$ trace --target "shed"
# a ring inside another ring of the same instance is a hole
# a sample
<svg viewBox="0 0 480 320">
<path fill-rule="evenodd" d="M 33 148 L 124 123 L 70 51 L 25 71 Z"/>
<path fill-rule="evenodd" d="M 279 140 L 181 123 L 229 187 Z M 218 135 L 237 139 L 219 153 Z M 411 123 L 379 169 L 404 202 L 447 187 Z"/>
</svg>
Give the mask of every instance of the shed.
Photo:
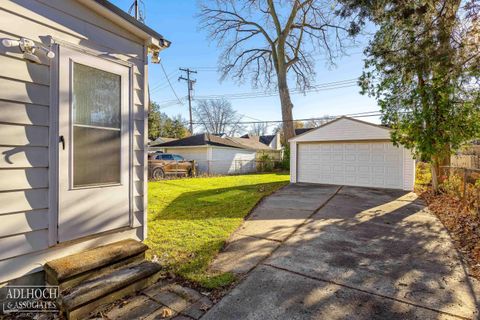
<svg viewBox="0 0 480 320">
<path fill-rule="evenodd" d="M 415 163 L 411 151 L 401 146 L 395 146 L 390 139 L 390 128 L 347 117 L 341 117 L 289 140 L 291 149 L 290 170 L 292 183 L 298 182 L 355 186 L 409 190 L 413 190 L 415 175 Z"/>
<path fill-rule="evenodd" d="M 130 238 L 142 241 L 146 236 L 147 167 L 147 76 L 148 56 L 158 62 L 158 53 L 170 44 L 160 34 L 139 22 L 106 0 L 3 0 L 0 9 L 0 177 L 0 283 L 40 271 L 44 262 L 95 247 Z"/>
</svg>

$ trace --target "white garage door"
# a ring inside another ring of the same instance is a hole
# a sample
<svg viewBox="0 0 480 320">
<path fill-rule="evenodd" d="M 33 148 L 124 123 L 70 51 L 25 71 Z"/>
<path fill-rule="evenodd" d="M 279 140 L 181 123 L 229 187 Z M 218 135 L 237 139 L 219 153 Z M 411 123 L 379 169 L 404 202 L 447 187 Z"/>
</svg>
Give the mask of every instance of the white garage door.
<svg viewBox="0 0 480 320">
<path fill-rule="evenodd" d="M 302 182 L 343 185 L 403 189 L 403 149 L 395 147 L 391 142 L 371 142 L 359 143 L 355 142 L 347 143 L 336 142 L 334 143 L 302 143 L 298 144 L 298 182 Z"/>
</svg>

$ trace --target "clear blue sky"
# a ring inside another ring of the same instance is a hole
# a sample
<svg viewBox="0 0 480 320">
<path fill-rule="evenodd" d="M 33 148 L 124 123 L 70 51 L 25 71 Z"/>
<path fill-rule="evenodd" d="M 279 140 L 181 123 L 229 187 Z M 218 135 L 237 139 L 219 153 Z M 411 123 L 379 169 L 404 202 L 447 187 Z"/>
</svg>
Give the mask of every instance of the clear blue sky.
<svg viewBox="0 0 480 320">
<path fill-rule="evenodd" d="M 161 52 L 162 63 L 178 96 L 185 97 L 187 92 L 186 83 L 177 81 L 180 74 L 178 67 L 187 67 L 198 68 L 198 73 L 194 76 L 197 80 L 195 87 L 195 95 L 199 96 L 249 92 L 262 90 L 252 88 L 248 82 L 242 86 L 230 80 L 220 82 L 220 76 L 215 70 L 219 56 L 222 50 L 216 46 L 216 42 L 210 42 L 205 31 L 199 29 L 198 19 L 194 16 L 198 13 L 197 0 L 143 0 L 146 7 L 146 24 L 160 33 L 172 43 L 171 47 Z M 308 93 L 304 96 L 300 94 L 292 95 L 294 106 L 293 112 L 296 119 L 355 113 L 378 110 L 375 100 L 361 95 L 358 86 L 351 87 L 313 93 Z M 351 48 L 351 55 L 337 60 L 336 66 L 327 66 L 323 57 L 319 54 L 316 67 L 317 75 L 316 84 L 355 78 L 361 74 L 363 63 L 363 47 Z M 240 113 L 246 116 L 244 121 L 248 121 L 252 118 L 263 120 L 281 120 L 280 104 L 278 96 L 273 97 L 230 100 L 234 108 Z M 161 104 L 176 99 L 165 78 L 160 65 L 156 64 L 149 64 L 149 80 L 152 100 Z M 181 114 L 184 118 L 188 118 L 188 103 L 167 106 L 162 111 L 170 115 Z M 133 0 L 111 0 L 114 4 L 127 11 Z M 367 121 L 378 122 L 378 118 L 361 118 Z M 366 42 L 365 38 L 359 41 Z"/>
</svg>

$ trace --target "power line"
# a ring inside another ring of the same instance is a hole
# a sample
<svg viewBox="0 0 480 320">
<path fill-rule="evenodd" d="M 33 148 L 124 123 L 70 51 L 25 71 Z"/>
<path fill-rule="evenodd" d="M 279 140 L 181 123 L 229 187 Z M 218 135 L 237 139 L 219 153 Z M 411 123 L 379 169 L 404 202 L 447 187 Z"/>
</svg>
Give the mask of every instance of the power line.
<svg viewBox="0 0 480 320">
<path fill-rule="evenodd" d="M 354 79 L 349 79 L 332 82 L 322 83 L 313 86 L 309 89 L 301 90 L 298 89 L 290 90 L 290 94 L 303 94 L 309 92 L 315 92 L 326 91 L 344 88 L 357 86 L 358 78 L 352 78 Z M 226 98 L 231 99 L 243 99 L 262 98 L 275 96 L 279 95 L 277 91 L 267 91 L 263 92 L 257 91 L 258 92 L 254 92 L 232 93 L 223 94 L 219 95 L 213 95 L 197 96 L 196 100 L 210 99 L 214 100 Z M 165 100 L 167 101 L 160 102 L 160 104 L 170 104 L 173 100 Z"/>
<path fill-rule="evenodd" d="M 299 119 L 285 120 L 274 120 L 252 121 L 243 121 L 238 122 L 226 123 L 227 125 L 236 124 L 255 124 L 262 123 L 271 124 L 289 122 L 295 122 L 299 121 L 300 122 L 312 120 L 324 120 L 325 118 L 329 118 L 333 119 L 338 118 L 343 116 L 347 116 L 351 118 L 361 118 L 368 117 L 381 116 L 382 114 L 377 110 L 375 111 L 365 112 L 348 114 L 329 116 Z M 192 123 L 197 125 L 202 123 L 194 123 L 196 122 Z"/>
<path fill-rule="evenodd" d="M 190 67 L 190 68 L 203 71 L 219 71 L 219 70 L 218 66 L 193 66 L 195 67 Z M 361 51 L 356 51 L 358 52 L 354 52 L 346 54 L 347 58 L 349 56 L 365 54 Z M 315 61 L 330 61 L 330 59 L 328 58 L 323 57 L 321 58 L 312 59 Z"/>
<path fill-rule="evenodd" d="M 152 87 L 152 91 L 157 91 L 168 87 L 169 85 L 168 83 L 171 78 L 177 76 L 175 75 L 179 74 L 178 69 L 177 71 L 169 72 L 171 73 L 167 74 L 166 78 L 168 78 L 168 80 L 161 81 L 157 83 L 157 84 Z"/>
<path fill-rule="evenodd" d="M 160 65 L 162 70 L 164 74 L 166 79 L 167 79 L 169 85 L 176 98 L 179 104 L 180 102 L 181 104 L 181 101 L 177 94 L 176 93 L 170 81 L 170 80 L 167 75 L 162 62 L 160 60 Z"/>
<path fill-rule="evenodd" d="M 237 99 L 242 99 L 261 98 L 277 96 L 279 94 L 276 92 L 269 92 L 265 93 L 257 93 L 231 94 L 220 95 L 200 96 L 195 97 L 197 100 L 206 99 L 211 99 L 216 100 L 226 98 L 234 100 Z M 356 87 L 358 83 L 347 83 L 345 84 L 328 86 L 319 88 L 314 88 L 302 90 L 290 90 L 290 94 L 303 94 L 311 92 L 329 91 L 330 90 L 346 88 L 351 87 Z"/>
</svg>

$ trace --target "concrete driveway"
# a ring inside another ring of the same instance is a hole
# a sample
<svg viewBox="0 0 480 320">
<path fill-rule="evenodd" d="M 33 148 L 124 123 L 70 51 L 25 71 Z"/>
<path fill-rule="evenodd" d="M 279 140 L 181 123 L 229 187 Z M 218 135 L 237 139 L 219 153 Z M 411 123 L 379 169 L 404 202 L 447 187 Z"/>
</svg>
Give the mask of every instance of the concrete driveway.
<svg viewBox="0 0 480 320">
<path fill-rule="evenodd" d="M 400 191 L 350 187 L 340 187 L 298 184 L 288 186 L 263 201 L 235 236 L 230 250 L 220 257 L 218 265 L 222 267 L 222 257 L 232 265 L 240 265 L 245 279 L 208 312 L 202 319 L 478 319 L 479 282 L 470 278 L 442 224 L 435 218 L 413 194 Z M 253 254 L 253 266 L 251 259 L 243 263 L 241 258 Z"/>
</svg>

